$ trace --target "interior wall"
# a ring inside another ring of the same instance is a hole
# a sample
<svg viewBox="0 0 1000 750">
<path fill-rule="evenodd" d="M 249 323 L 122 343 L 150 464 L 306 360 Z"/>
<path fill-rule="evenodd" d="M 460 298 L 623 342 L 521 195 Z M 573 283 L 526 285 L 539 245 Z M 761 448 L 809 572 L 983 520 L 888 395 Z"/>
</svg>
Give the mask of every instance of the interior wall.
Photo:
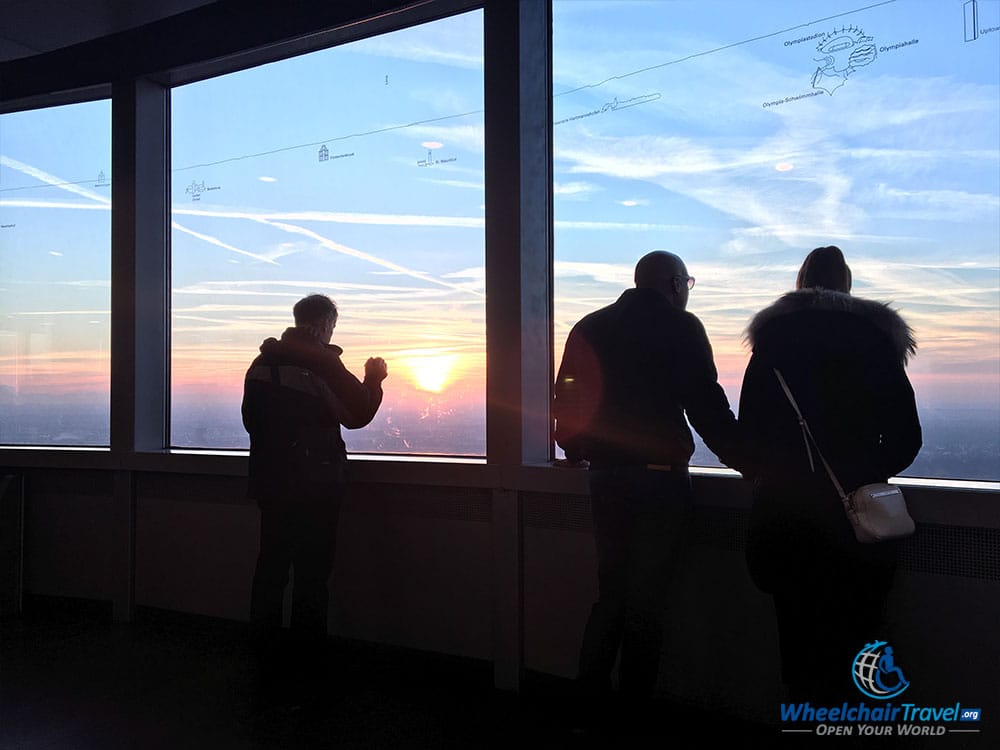
<svg viewBox="0 0 1000 750">
<path fill-rule="evenodd" d="M 916 534 L 902 544 L 900 565 L 888 605 L 886 634 L 876 635 L 890 641 L 911 685 L 906 700 L 924 706 L 960 705 L 981 708 L 986 719 L 1000 711 L 1000 640 L 996 639 L 1000 615 L 1000 507 L 995 493 L 953 493 L 921 487 L 906 487 L 910 507 L 918 525 Z M 777 723 L 780 702 L 786 700 L 780 678 L 777 633 L 771 598 L 757 590 L 748 576 L 743 556 L 749 519 L 750 487 L 746 482 L 695 477 L 694 484 L 698 500 L 688 544 L 677 575 L 669 587 L 665 641 L 661 656 L 660 691 L 681 703 L 767 723 Z M 596 567 L 588 502 L 584 495 L 529 494 L 525 519 L 525 666 L 569 678 L 575 674 L 577 653 L 587 614 L 596 594 Z M 986 734 L 990 724 L 979 725 Z"/>
<path fill-rule="evenodd" d="M 705 489 L 696 479 L 695 485 L 700 501 L 693 516 L 688 543 L 666 594 L 666 632 L 662 651 L 659 690 L 678 702 L 762 721 L 770 721 L 780 700 L 780 677 L 777 666 L 777 638 L 771 599 L 754 588 L 747 573 L 743 553 L 747 517 L 748 487 L 734 480 Z M 535 508 L 526 512 L 525 545 L 525 667 L 569 678 L 575 677 L 579 645 L 590 608 L 597 595 L 596 561 L 588 497 L 555 495 L 529 495 L 525 504 Z"/>
<path fill-rule="evenodd" d="M 492 563 L 489 492 L 481 489 L 376 484 L 353 487 L 342 509 L 331 592 L 330 630 L 336 635 L 487 660 L 492 657 Z"/>
<path fill-rule="evenodd" d="M 353 485 L 342 512 L 332 589 L 330 631 L 339 636 L 485 660 L 491 660 L 495 614 L 491 489 L 469 486 L 466 475 L 459 487 L 366 481 Z M 1000 507 L 995 493 L 963 493 L 907 488 L 918 531 L 904 546 L 901 567 L 890 601 L 890 638 L 913 686 L 907 696 L 919 704 L 976 706 L 988 717 L 1000 709 L 1000 645 L 995 635 L 1000 616 Z M 749 505 L 749 485 L 730 478 L 695 477 L 697 507 L 686 553 L 670 591 L 660 690 L 681 703 L 773 723 L 782 694 L 777 664 L 777 639 L 770 599 L 753 588 L 743 561 Z M 135 602 L 139 605 L 242 621 L 247 620 L 250 583 L 256 555 L 259 515 L 245 496 L 245 477 L 145 472 L 135 482 Z M 596 593 L 596 570 L 588 499 L 575 476 L 561 490 L 522 491 L 524 668 L 572 679 L 582 630 Z M 90 470 L 26 470 L 25 479 L 24 589 L 30 594 L 110 601 L 126 572 L 115 568 L 108 550 L 114 535 L 113 472 Z"/>
<path fill-rule="evenodd" d="M 483 659 L 491 658 L 491 566 L 488 492 L 459 488 L 372 484 L 353 487 L 342 508 L 331 586 L 330 633 L 340 636 Z M 259 511 L 245 496 L 245 478 L 147 474 L 137 484 L 135 597 L 138 605 L 244 621 L 248 620 L 251 582 L 258 548 Z"/>
<path fill-rule="evenodd" d="M 242 621 L 249 619 L 250 589 L 258 546 L 259 512 L 245 498 L 246 480 L 224 477 L 191 477 L 152 474 L 142 476 L 137 485 L 135 536 L 135 602 L 140 605 Z"/>
<path fill-rule="evenodd" d="M 56 472 L 33 472 L 26 478 L 24 510 L 23 588 L 25 592 L 50 596 L 71 597 L 110 601 L 114 594 L 114 576 L 112 548 L 114 534 L 112 509 L 113 479 L 111 473 L 98 471 Z"/>
</svg>

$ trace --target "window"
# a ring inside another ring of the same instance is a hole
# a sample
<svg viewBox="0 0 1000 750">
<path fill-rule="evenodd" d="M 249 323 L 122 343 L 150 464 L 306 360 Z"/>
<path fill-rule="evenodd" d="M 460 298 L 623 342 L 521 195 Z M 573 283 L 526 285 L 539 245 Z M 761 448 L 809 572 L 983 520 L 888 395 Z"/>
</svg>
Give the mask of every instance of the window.
<svg viewBox="0 0 1000 750">
<path fill-rule="evenodd" d="M 0 115 L 0 444 L 25 445 L 108 446 L 110 438 L 110 368 L 111 102 L 104 100 Z"/>
<path fill-rule="evenodd" d="M 1000 475 L 1000 340 L 997 249 L 1000 245 L 1000 92 L 997 57 L 1000 4 L 973 1 L 975 24 L 963 3 L 826 3 L 821 8 L 790 1 L 589 3 L 554 0 L 555 354 L 558 361 L 570 326 L 586 312 L 611 302 L 630 284 L 634 261 L 652 249 L 679 253 L 697 280 L 688 308 L 703 320 L 715 351 L 720 378 L 735 409 L 748 354 L 742 333 L 753 314 L 793 287 L 798 265 L 812 247 L 837 243 L 854 270 L 854 294 L 890 302 L 915 329 L 920 350 L 909 368 L 924 426 L 924 447 L 907 476 L 996 480 Z M 711 466 L 719 462 L 702 444 L 692 461 Z"/>
<path fill-rule="evenodd" d="M 178 447 L 243 448 L 249 443 L 239 417 L 243 375 L 264 337 L 278 336 L 291 324 L 293 302 L 310 293 L 326 293 L 338 303 L 340 315 L 333 341 L 343 347 L 345 366 L 360 377 L 368 356 L 384 356 L 389 367 L 384 404 L 369 427 L 344 433 L 349 450 L 357 452 L 485 455 L 485 344 L 482 12 L 477 11 L 176 88 L 172 92 L 172 295 L 171 444 Z"/>
</svg>

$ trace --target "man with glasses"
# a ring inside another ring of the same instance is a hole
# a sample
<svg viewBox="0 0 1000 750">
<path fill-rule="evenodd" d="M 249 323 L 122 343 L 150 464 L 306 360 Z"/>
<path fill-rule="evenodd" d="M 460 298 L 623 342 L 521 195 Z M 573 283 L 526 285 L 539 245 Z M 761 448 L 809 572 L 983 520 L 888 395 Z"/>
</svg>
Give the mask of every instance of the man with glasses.
<svg viewBox="0 0 1000 750">
<path fill-rule="evenodd" d="M 610 679 L 620 649 L 619 692 L 622 708 L 639 721 L 646 715 L 657 679 L 664 628 L 665 590 L 682 549 L 692 502 L 688 463 L 695 446 L 687 420 L 725 464 L 734 459 L 736 420 L 718 380 L 711 347 L 700 320 L 685 310 L 694 281 L 681 258 L 669 252 L 654 251 L 641 258 L 635 268 L 635 288 L 626 290 L 616 302 L 584 317 L 570 331 L 555 386 L 555 437 L 570 465 L 588 465 L 598 568 L 599 595 L 586 624 L 579 660 L 578 683 L 584 693 L 589 717 L 607 716 L 606 701 L 614 698 Z"/>
</svg>

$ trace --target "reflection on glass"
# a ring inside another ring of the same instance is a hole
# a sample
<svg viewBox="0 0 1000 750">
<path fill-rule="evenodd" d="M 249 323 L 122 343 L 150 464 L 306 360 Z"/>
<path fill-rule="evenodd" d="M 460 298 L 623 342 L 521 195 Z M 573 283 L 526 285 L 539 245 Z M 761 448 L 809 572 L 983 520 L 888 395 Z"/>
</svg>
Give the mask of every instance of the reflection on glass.
<svg viewBox="0 0 1000 750">
<path fill-rule="evenodd" d="M 697 281 L 688 308 L 703 320 L 715 350 L 720 376 L 735 410 L 747 354 L 742 333 L 753 314 L 793 287 L 798 265 L 811 248 L 834 243 L 842 247 L 853 269 L 857 295 L 891 302 L 915 329 L 920 349 L 910 368 L 925 431 L 924 449 L 907 473 L 911 476 L 1000 479 L 1000 308 L 998 266 L 1000 239 L 1000 69 L 998 65 L 1000 3 L 978 3 L 978 33 L 963 36 L 963 5 L 903 0 L 872 5 L 835 0 L 818 6 L 783 0 L 747 3 L 676 0 L 672 2 L 598 3 L 554 0 L 555 356 L 559 360 L 569 327 L 585 313 L 614 300 L 630 284 L 634 261 L 653 248 L 681 254 Z M 717 467 L 717 459 L 701 445 L 692 462 Z"/>
<path fill-rule="evenodd" d="M 0 115 L 0 444 L 21 445 L 107 446 L 110 438 L 110 361 L 111 105 L 107 100 Z"/>
<path fill-rule="evenodd" d="M 243 375 L 262 340 L 292 326 L 291 305 L 313 291 L 331 296 L 341 311 L 333 342 L 343 347 L 345 365 L 360 377 L 368 356 L 384 356 L 389 368 L 384 404 L 372 425 L 360 431 L 344 431 L 349 450 L 365 452 L 485 455 L 485 350 L 482 12 L 478 11 L 175 89 L 172 94 L 173 233 L 172 242 L 172 445 L 187 447 L 247 447 L 239 412 Z"/>
</svg>

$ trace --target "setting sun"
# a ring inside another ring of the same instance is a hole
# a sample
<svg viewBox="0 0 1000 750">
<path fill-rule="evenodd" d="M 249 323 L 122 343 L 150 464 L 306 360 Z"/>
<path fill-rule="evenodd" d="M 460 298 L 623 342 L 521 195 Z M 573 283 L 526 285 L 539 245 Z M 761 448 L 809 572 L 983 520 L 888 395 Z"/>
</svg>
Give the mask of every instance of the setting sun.
<svg viewBox="0 0 1000 750">
<path fill-rule="evenodd" d="M 402 364 L 410 373 L 412 381 L 419 389 L 436 393 L 440 393 L 452 378 L 452 373 L 459 358 L 456 354 L 421 354 L 407 357 L 402 360 Z"/>
</svg>

